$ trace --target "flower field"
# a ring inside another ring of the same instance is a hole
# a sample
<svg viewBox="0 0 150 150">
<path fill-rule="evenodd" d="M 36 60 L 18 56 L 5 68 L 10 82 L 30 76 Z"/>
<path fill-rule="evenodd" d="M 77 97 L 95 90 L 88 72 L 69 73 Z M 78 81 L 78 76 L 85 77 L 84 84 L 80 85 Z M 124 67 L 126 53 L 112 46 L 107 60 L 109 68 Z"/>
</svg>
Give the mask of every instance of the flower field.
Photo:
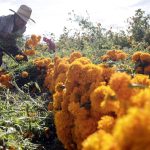
<svg viewBox="0 0 150 150">
<path fill-rule="evenodd" d="M 144 41 L 138 41 L 132 36 L 118 35 L 118 39 L 121 39 L 120 44 L 116 43 L 116 34 L 110 31 L 113 37 L 99 38 L 97 32 L 100 28 L 100 24 L 91 28 L 91 24 L 86 20 L 81 26 L 86 24 L 89 32 L 86 32 L 80 36 L 69 37 L 66 30 L 60 39 L 56 43 L 56 48 L 47 37 L 44 41 L 48 41 L 47 44 L 43 43 L 40 35 L 33 35 L 25 40 L 21 41 L 20 47 L 24 47 L 22 50 L 24 55 L 16 55 L 12 60 L 8 55 L 4 57 L 4 65 L 1 66 L 0 77 L 0 149 L 7 150 L 150 150 L 150 59 L 150 54 L 148 42 Z M 51 51 L 49 44 L 56 49 Z M 25 54 L 28 58 L 28 61 L 24 61 Z M 111 41 L 114 37 L 115 41 Z M 83 26 L 84 30 L 87 27 Z M 96 38 L 93 40 L 94 35 Z"/>
<path fill-rule="evenodd" d="M 107 50 L 105 55 L 97 56 L 101 63 L 94 63 L 80 51 L 71 52 L 68 56 L 59 57 L 59 52 L 54 55 L 40 57 L 41 50 L 34 50 L 38 51 L 33 55 L 28 56 L 30 60 L 26 63 L 22 62 L 20 65 L 15 67 L 16 64 L 10 63 L 7 71 L 2 69 L 0 74 L 1 96 L 1 118 L 0 122 L 1 126 L 1 147 L 13 150 L 18 149 L 15 144 L 19 144 L 19 149 L 45 149 L 43 148 L 51 149 L 84 150 L 118 150 L 135 149 L 139 150 L 144 149 L 150 149 L 149 142 L 149 129 L 150 121 L 149 117 L 150 113 L 149 109 L 150 105 L 150 80 L 149 76 L 150 72 L 150 54 L 146 52 L 137 51 L 131 55 L 121 50 L 111 49 L 113 50 Z M 16 56 L 17 59 L 21 60 L 23 56 Z"/>
</svg>

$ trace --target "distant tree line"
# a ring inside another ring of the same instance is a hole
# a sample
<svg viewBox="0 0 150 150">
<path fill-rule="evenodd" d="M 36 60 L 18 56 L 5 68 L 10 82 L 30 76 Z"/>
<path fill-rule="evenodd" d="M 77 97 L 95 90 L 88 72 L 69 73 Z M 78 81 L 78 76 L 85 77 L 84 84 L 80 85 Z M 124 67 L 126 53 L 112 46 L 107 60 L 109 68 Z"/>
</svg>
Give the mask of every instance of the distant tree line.
<svg viewBox="0 0 150 150">
<path fill-rule="evenodd" d="M 80 50 L 89 49 L 93 50 L 94 49 L 98 50 L 99 49 L 106 49 L 119 48 L 121 49 L 125 47 L 129 48 L 133 48 L 137 46 L 141 46 L 141 45 L 145 48 L 147 48 L 150 44 L 150 15 L 145 13 L 145 11 L 138 9 L 137 11 L 136 9 L 134 16 L 131 17 L 127 19 L 128 27 L 127 31 L 121 30 L 118 32 L 113 32 L 111 27 L 108 31 L 99 23 L 95 24 L 94 23 L 90 21 L 90 17 L 84 17 L 77 15 L 76 15 L 73 10 L 70 14 L 69 12 L 70 20 L 70 21 L 78 23 L 79 29 L 74 30 L 68 29 L 66 28 L 68 27 L 64 27 L 64 31 L 62 35 L 60 37 L 57 43 L 57 47 L 60 49 L 65 49 L 63 48 L 69 49 Z"/>
</svg>

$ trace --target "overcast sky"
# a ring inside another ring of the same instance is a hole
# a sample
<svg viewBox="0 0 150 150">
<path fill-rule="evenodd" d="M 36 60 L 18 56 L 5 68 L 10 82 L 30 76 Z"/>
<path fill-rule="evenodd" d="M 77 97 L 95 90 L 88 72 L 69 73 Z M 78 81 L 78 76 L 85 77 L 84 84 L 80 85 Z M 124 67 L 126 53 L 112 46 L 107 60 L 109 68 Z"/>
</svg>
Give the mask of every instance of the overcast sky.
<svg viewBox="0 0 150 150">
<path fill-rule="evenodd" d="M 36 21 L 36 24 L 32 23 L 28 23 L 27 29 L 25 34 L 40 34 L 53 33 L 57 36 L 56 37 L 63 33 L 63 28 L 64 26 L 69 27 L 71 27 L 71 23 L 68 20 L 68 13 L 72 10 L 74 10 L 76 14 L 84 16 L 85 14 L 86 16 L 86 10 L 87 10 L 90 16 L 92 22 L 100 22 L 104 28 L 110 28 L 111 26 L 114 28 L 123 29 L 126 25 L 126 19 L 134 15 L 135 12 L 139 7 L 147 13 L 150 13 L 150 1 L 148 0 L 4 0 L 0 0 L 0 16 L 3 15 L 7 15 L 13 13 L 9 11 L 10 8 L 16 11 L 18 11 L 17 10 L 21 4 L 25 4 L 32 8 L 33 12 L 31 17 Z"/>
</svg>

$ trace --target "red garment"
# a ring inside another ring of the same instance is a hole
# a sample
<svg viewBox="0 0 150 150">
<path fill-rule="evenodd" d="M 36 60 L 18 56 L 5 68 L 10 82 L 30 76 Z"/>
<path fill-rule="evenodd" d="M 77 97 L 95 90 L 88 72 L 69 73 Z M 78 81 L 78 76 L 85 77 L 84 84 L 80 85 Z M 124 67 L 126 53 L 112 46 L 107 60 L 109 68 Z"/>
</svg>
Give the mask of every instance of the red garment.
<svg viewBox="0 0 150 150">
<path fill-rule="evenodd" d="M 56 46 L 54 42 L 52 40 L 45 37 L 43 37 L 43 41 L 46 42 L 49 48 L 49 51 L 52 51 L 52 49 L 55 53 Z"/>
</svg>

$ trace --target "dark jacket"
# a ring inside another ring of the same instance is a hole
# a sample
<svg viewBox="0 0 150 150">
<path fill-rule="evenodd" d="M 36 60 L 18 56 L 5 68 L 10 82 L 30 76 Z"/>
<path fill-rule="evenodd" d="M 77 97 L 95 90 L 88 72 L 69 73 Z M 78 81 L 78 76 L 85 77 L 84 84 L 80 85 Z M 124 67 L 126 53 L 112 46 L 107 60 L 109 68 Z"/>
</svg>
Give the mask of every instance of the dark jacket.
<svg viewBox="0 0 150 150">
<path fill-rule="evenodd" d="M 16 41 L 18 37 L 22 36 L 22 35 L 25 31 L 26 30 L 26 26 L 19 30 L 14 32 L 13 30 L 14 28 L 14 15 L 9 15 L 7 16 L 1 16 L 0 19 L 0 45 L 4 46 L 4 48 L 7 44 L 7 46 L 16 45 Z M 9 35 L 7 38 L 8 33 Z"/>
</svg>

